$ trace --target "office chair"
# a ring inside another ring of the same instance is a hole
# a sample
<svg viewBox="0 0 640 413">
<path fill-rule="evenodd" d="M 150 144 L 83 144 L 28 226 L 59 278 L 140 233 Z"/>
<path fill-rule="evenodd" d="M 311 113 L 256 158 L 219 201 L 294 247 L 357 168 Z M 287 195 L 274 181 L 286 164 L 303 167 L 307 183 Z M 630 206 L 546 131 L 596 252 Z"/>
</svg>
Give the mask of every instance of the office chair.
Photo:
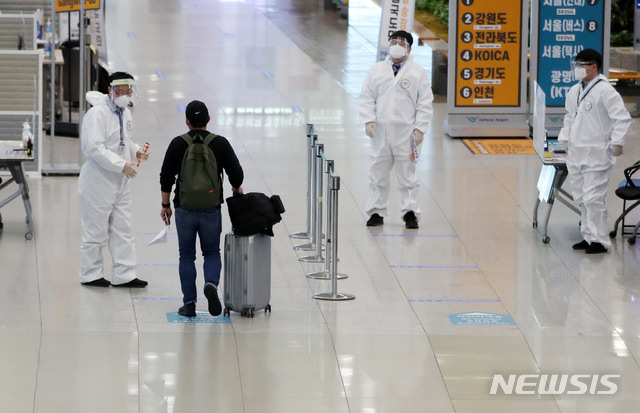
<svg viewBox="0 0 640 413">
<path fill-rule="evenodd" d="M 615 193 L 619 198 L 623 199 L 623 213 L 615 220 L 614 230 L 609 233 L 611 238 L 616 238 L 618 227 L 622 220 L 623 226 L 623 234 L 624 232 L 624 217 L 640 204 L 640 179 L 632 179 L 632 177 L 640 168 L 640 160 L 624 170 L 625 179 L 616 190 Z M 634 245 L 635 243 L 637 234 L 640 227 L 640 221 L 634 227 L 632 235 L 628 240 L 629 245 Z M 627 208 L 626 203 L 629 201 L 635 201 L 632 205 Z"/>
</svg>

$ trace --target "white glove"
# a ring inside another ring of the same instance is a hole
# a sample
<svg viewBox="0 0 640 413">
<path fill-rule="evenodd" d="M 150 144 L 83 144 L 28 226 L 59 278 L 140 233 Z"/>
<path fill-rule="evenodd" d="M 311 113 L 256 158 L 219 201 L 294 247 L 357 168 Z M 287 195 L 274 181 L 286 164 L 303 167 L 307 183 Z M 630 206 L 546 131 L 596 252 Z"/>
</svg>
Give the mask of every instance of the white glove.
<svg viewBox="0 0 640 413">
<path fill-rule="evenodd" d="M 376 123 L 374 122 L 367 122 L 365 125 L 365 132 L 367 136 L 373 139 L 376 126 Z"/>
<path fill-rule="evenodd" d="M 613 155 L 617 157 L 623 154 L 623 146 L 621 145 L 613 145 Z"/>
<path fill-rule="evenodd" d="M 418 147 L 423 142 L 424 136 L 423 132 L 417 129 L 414 129 L 413 131 L 414 141 L 415 139 L 415 143 Z"/>
<path fill-rule="evenodd" d="M 563 145 L 565 153 L 569 154 L 568 153 L 568 141 L 563 141 Z"/>
<path fill-rule="evenodd" d="M 132 164 L 128 163 L 126 163 L 122 171 L 123 174 L 128 178 L 134 178 L 137 174 Z"/>
</svg>

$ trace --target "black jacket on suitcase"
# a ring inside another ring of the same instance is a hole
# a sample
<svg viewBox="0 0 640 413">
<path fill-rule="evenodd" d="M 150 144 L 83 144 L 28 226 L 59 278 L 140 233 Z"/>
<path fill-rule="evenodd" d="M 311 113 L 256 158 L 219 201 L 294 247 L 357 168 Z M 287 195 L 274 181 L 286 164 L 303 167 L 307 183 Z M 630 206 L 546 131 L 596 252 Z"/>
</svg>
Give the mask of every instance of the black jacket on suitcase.
<svg viewBox="0 0 640 413">
<path fill-rule="evenodd" d="M 253 192 L 235 196 L 226 199 L 230 218 L 235 235 L 246 236 L 262 233 L 273 237 L 272 226 L 281 221 L 281 214 L 285 212 L 283 204 L 278 195 L 274 195 L 270 197 L 262 193 Z"/>
</svg>

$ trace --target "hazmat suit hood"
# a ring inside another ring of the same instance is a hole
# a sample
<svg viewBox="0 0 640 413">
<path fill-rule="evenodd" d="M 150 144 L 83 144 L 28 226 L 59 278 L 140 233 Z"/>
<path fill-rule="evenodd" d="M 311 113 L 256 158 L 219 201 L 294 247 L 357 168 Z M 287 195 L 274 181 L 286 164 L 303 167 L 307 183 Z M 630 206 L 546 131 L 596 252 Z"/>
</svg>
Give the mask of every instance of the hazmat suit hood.
<svg viewBox="0 0 640 413">
<path fill-rule="evenodd" d="M 87 102 L 93 106 L 103 105 L 107 105 L 106 99 L 109 97 L 107 95 L 100 92 L 94 91 L 90 91 L 86 93 L 86 98 Z"/>
</svg>

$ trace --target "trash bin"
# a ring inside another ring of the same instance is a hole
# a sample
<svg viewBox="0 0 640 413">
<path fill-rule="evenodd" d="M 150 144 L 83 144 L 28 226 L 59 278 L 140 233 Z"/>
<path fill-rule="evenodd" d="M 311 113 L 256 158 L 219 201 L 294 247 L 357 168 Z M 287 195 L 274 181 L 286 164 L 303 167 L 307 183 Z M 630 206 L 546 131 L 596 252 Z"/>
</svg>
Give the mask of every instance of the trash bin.
<svg viewBox="0 0 640 413">
<path fill-rule="evenodd" d="M 447 57 L 448 51 L 447 49 L 434 49 L 432 57 L 432 89 L 434 94 L 442 95 L 447 96 L 448 76 L 448 61 Z"/>
<path fill-rule="evenodd" d="M 63 87 L 64 91 L 63 96 L 64 101 L 68 102 L 73 107 L 79 107 L 79 99 L 78 95 L 79 91 L 79 87 L 78 83 L 80 66 L 79 63 L 79 41 L 75 40 L 70 40 L 62 43 L 61 48 L 64 60 L 63 79 Z"/>
</svg>

